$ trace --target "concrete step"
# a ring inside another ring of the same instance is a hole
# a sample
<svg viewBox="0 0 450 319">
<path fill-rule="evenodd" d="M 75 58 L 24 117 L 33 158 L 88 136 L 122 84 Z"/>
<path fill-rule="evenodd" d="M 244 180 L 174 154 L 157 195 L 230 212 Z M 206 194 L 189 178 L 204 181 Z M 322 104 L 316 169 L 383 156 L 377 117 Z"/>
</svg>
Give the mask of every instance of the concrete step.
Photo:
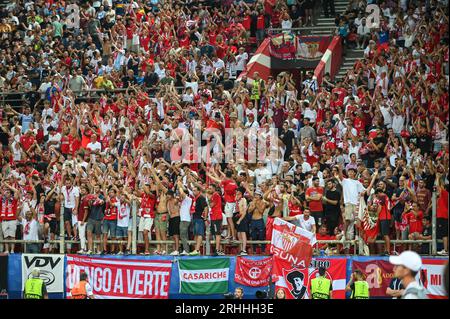
<svg viewBox="0 0 450 319">
<path fill-rule="evenodd" d="M 333 24 L 335 19 L 333 18 L 328 18 L 324 17 L 322 18 L 323 17 L 317 19 L 318 22 L 333 22 Z"/>
</svg>

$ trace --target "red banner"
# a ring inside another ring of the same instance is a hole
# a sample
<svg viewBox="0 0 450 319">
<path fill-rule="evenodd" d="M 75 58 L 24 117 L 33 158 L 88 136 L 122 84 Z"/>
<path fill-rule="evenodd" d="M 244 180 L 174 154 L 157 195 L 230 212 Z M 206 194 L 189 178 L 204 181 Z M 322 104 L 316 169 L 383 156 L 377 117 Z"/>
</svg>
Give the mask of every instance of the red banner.
<svg viewBox="0 0 450 319">
<path fill-rule="evenodd" d="M 309 268 L 299 268 L 288 262 L 274 256 L 273 261 L 272 279 L 275 283 L 275 293 L 280 289 L 284 290 L 287 299 L 310 299 L 310 293 L 311 279 L 317 277 L 318 267 L 323 267 L 327 270 L 325 276 L 332 281 L 332 299 L 345 299 L 346 273 L 346 258 L 314 258 L 311 262 Z"/>
<path fill-rule="evenodd" d="M 88 281 L 92 287 L 95 298 L 106 299 L 133 299 L 137 298 L 148 299 L 168 299 L 172 264 L 172 261 L 158 260 L 135 260 L 131 259 L 95 258 L 87 257 L 76 255 L 67 255 L 66 284 L 67 297 L 70 297 L 70 292 L 73 287 L 79 280 L 80 271 L 84 271 L 88 276 Z"/>
<path fill-rule="evenodd" d="M 394 277 L 393 270 L 393 265 L 387 261 L 381 260 L 370 260 L 372 261 L 362 262 L 353 261 L 353 270 L 359 270 L 366 275 L 366 280 L 369 285 L 370 297 L 386 297 L 386 290 L 389 286 L 391 281 Z"/>
<path fill-rule="evenodd" d="M 252 260 L 242 257 L 237 257 L 236 264 L 234 282 L 247 286 L 256 287 L 267 286 L 270 282 L 270 276 L 272 268 L 272 258 L 270 257 L 260 260 Z"/>
</svg>

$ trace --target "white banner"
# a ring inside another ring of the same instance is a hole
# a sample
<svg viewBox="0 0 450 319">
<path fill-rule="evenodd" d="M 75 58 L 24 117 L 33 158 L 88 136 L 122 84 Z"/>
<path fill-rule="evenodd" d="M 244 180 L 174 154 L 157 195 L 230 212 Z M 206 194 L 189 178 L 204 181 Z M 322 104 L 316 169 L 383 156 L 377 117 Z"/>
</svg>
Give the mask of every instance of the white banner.
<svg viewBox="0 0 450 319">
<path fill-rule="evenodd" d="M 31 277 L 31 273 L 34 268 L 39 268 L 40 272 L 40 278 L 44 281 L 48 293 L 63 293 L 64 269 L 64 255 L 50 254 L 22 254 L 22 290 L 23 290 L 26 280 Z"/>
</svg>

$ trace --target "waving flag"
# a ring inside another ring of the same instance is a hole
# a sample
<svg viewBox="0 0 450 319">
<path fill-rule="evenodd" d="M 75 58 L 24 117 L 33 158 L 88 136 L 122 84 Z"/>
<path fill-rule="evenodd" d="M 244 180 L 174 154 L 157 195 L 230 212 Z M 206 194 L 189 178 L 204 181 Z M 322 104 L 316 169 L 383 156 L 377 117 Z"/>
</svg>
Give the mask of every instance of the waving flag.
<svg viewBox="0 0 450 319">
<path fill-rule="evenodd" d="M 306 268 L 310 263 L 312 255 L 313 246 L 316 242 L 315 234 L 294 225 L 279 218 L 276 218 L 273 224 L 272 238 L 270 250 L 276 257 L 280 258 L 300 267 Z"/>
</svg>

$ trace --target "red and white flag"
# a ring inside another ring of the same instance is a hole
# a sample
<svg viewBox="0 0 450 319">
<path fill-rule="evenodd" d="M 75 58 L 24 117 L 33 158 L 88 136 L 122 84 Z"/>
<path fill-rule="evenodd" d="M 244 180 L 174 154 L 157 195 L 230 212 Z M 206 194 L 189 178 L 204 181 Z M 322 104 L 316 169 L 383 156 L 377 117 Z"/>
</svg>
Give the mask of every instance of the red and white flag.
<svg viewBox="0 0 450 319">
<path fill-rule="evenodd" d="M 265 258 L 260 260 L 252 260 L 247 258 L 241 257 L 237 257 L 236 263 L 235 274 L 235 282 L 246 286 L 257 287 L 268 286 L 270 282 L 270 276 L 272 269 L 272 257 Z"/>
<path fill-rule="evenodd" d="M 345 299 L 346 273 L 346 264 L 347 260 L 344 258 L 314 258 L 311 263 L 307 268 L 303 268 L 297 267 L 286 261 L 274 256 L 273 261 L 272 281 L 275 283 L 275 294 L 279 289 L 283 290 L 286 296 L 286 299 L 310 299 L 311 280 L 317 277 L 318 273 L 318 267 L 323 267 L 326 271 L 325 275 L 332 283 L 332 299 Z"/>
<path fill-rule="evenodd" d="M 422 261 L 422 267 L 417 275 L 416 279 L 420 281 L 423 286 L 427 291 L 428 298 L 433 299 L 448 299 L 445 288 L 444 281 L 444 272 L 445 266 L 449 259 L 439 259 L 423 258 Z"/>
<path fill-rule="evenodd" d="M 316 242 L 315 234 L 294 225 L 279 218 L 276 218 L 273 224 L 272 238 L 271 242 L 270 251 L 275 256 L 292 264 L 305 269 L 310 263 L 312 255 L 313 247 Z"/>
<path fill-rule="evenodd" d="M 166 260 L 153 260 L 121 259 L 94 257 L 74 255 L 67 255 L 66 282 L 66 294 L 69 299 L 71 290 L 79 280 L 80 272 L 85 272 L 88 276 L 88 282 L 91 284 L 95 298 L 100 299 L 135 299 L 139 298 L 148 299 L 168 299 L 172 265 L 172 261 Z"/>
</svg>

